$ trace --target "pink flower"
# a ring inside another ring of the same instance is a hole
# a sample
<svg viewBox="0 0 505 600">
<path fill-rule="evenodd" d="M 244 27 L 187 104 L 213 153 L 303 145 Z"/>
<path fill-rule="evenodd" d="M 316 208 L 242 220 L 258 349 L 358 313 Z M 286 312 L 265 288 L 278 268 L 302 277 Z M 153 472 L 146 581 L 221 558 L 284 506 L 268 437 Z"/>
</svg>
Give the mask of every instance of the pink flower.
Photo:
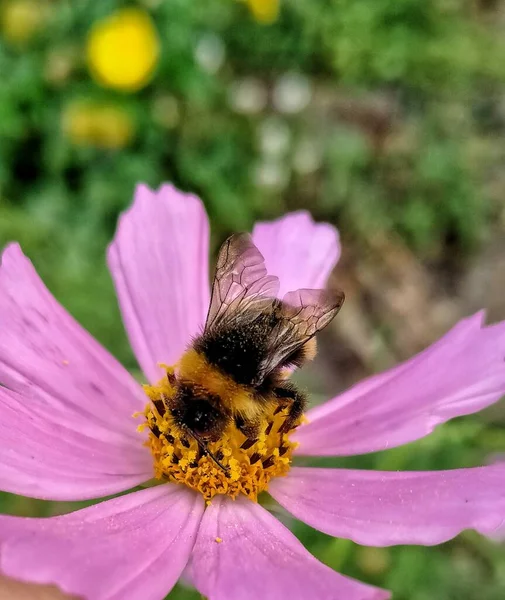
<svg viewBox="0 0 505 600">
<path fill-rule="evenodd" d="M 339 575 L 313 558 L 281 523 L 261 506 L 242 495 L 234 501 L 225 495 L 216 495 L 207 507 L 202 495 L 182 485 L 166 484 L 135 491 L 63 516 L 45 519 L 0 516 L 0 570 L 8 576 L 27 581 L 56 584 L 69 593 L 95 600 L 163 599 L 186 568 L 196 588 L 210 600 L 246 600 L 265 599 L 376 600 L 388 598 L 389 593 Z M 153 478 L 153 457 L 146 445 L 148 431 L 138 432 L 133 413 L 144 410 L 147 399 L 142 387 L 53 299 L 16 243 L 4 249 L 0 271 L 0 489 L 41 499 L 72 501 L 103 497 L 128 490 Z M 446 336 L 419 355 L 389 371 L 370 378 L 306 414 L 308 422 L 294 432 L 297 456 L 340 456 L 378 451 L 419 439 L 448 419 L 480 410 L 505 394 L 505 324 L 483 326 L 481 313 L 458 323 Z M 435 472 L 372 472 L 357 470 L 292 467 L 286 476 L 271 479 L 268 492 L 295 517 L 328 534 L 376 546 L 441 543 L 469 527 L 490 535 L 503 524 L 505 515 L 505 465 Z M 165 185 L 156 192 L 139 185 L 133 207 L 122 216 L 108 259 L 130 341 L 147 380 L 154 384 L 167 374 L 157 363 L 174 364 L 205 319 L 209 301 L 208 268 L 209 225 L 201 201 Z M 300 212 L 255 227 L 252 237 L 265 258 L 269 272 L 280 275 L 282 290 L 323 286 L 340 253 L 337 232 L 328 224 L 314 224 L 307 213 Z"/>
</svg>

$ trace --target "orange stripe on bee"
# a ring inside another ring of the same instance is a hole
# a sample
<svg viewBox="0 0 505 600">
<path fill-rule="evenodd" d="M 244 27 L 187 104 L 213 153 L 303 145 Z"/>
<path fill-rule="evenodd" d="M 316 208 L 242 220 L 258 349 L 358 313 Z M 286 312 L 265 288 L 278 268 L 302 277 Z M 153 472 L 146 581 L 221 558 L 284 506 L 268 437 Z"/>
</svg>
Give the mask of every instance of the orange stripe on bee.
<svg viewBox="0 0 505 600">
<path fill-rule="evenodd" d="M 305 361 L 310 361 L 314 359 L 317 353 L 317 342 L 315 337 L 314 337 L 304 344 L 304 357 Z"/>
<path fill-rule="evenodd" d="M 253 419 L 261 414 L 261 407 L 254 397 L 253 393 L 246 387 L 237 383 L 230 377 L 220 371 L 215 367 L 209 364 L 204 355 L 193 349 L 189 349 L 182 357 L 179 363 L 179 377 L 192 383 L 200 386 L 214 395 L 218 396 L 226 409 L 232 414 L 238 414 L 247 419 Z"/>
</svg>

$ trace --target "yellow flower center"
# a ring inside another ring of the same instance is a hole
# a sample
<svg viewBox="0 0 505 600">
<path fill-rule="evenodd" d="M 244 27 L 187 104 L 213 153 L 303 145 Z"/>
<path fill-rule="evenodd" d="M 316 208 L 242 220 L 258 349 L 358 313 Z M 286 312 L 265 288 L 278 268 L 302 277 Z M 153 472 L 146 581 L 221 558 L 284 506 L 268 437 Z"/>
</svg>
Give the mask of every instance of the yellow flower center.
<svg viewBox="0 0 505 600">
<path fill-rule="evenodd" d="M 225 494 L 235 499 L 240 493 L 255 501 L 260 493 L 266 490 L 270 480 L 274 477 L 286 475 L 290 468 L 292 453 L 297 444 L 289 441 L 289 434 L 278 433 L 287 416 L 287 408 L 273 410 L 264 416 L 260 434 L 256 440 L 249 440 L 234 424 L 230 424 L 219 441 L 208 443 L 208 449 L 225 469 L 221 468 L 209 454 L 205 454 L 194 439 L 186 435 L 175 423 L 169 411 L 165 409 L 165 401 L 176 392 L 166 377 L 156 385 L 143 387 L 150 400 L 143 413 L 147 421 L 138 428 L 143 429 L 148 427 L 150 431 L 146 444 L 150 449 L 154 459 L 154 468 L 155 476 L 158 480 L 182 484 L 201 493 L 207 502 L 217 494 Z M 173 373 L 173 368 L 167 368 L 167 373 Z"/>
</svg>

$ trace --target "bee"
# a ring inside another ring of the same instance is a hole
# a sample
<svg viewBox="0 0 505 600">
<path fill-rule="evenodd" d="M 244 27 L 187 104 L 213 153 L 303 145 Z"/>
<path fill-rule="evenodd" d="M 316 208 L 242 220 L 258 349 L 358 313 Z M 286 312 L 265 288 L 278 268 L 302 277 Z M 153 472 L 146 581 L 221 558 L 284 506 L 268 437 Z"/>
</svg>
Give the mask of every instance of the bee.
<svg viewBox="0 0 505 600">
<path fill-rule="evenodd" d="M 282 300 L 278 299 L 279 278 L 267 274 L 264 258 L 253 242 L 250 234 L 242 233 L 229 237 L 221 248 L 218 257 L 209 310 L 203 332 L 195 338 L 182 357 L 174 374 L 168 375 L 175 393 L 164 401 L 177 427 L 197 441 L 203 453 L 209 455 L 222 469 L 227 470 L 208 449 L 208 443 L 219 440 L 229 425 L 234 424 L 253 444 L 259 434 L 263 416 L 267 411 L 288 409 L 281 433 L 286 433 L 292 429 L 305 410 L 306 398 L 286 377 L 287 369 L 300 367 L 315 354 L 315 334 L 327 326 L 342 306 L 345 297 L 341 291 L 302 289 L 285 294 Z"/>
</svg>

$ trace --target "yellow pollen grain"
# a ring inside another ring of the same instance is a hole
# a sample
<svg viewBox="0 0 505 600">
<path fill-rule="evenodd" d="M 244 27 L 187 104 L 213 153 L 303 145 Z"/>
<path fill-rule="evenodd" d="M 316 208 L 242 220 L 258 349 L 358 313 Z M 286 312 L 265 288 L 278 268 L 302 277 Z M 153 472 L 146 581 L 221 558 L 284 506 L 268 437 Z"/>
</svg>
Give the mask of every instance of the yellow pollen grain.
<svg viewBox="0 0 505 600">
<path fill-rule="evenodd" d="M 208 444 L 209 451 L 227 468 L 226 472 L 215 463 L 210 457 L 202 452 L 195 440 L 187 436 L 178 428 L 169 411 L 165 409 L 166 403 L 175 392 L 166 376 L 157 385 L 144 385 L 144 391 L 150 400 L 142 414 L 146 421 L 138 426 L 138 431 L 150 429 L 146 444 L 152 453 L 155 478 L 161 481 L 182 484 L 201 493 L 208 504 L 215 495 L 227 495 L 234 499 L 241 494 L 256 502 L 260 493 L 267 490 L 271 478 L 286 475 L 290 468 L 293 451 L 297 445 L 289 440 L 289 434 L 279 432 L 288 414 L 288 407 L 283 408 L 276 414 L 272 411 L 264 417 L 258 438 L 250 447 L 242 448 L 247 439 L 232 422 L 219 440 Z M 173 374 L 173 368 L 164 366 L 168 374 Z M 216 543 L 221 543 L 221 538 L 216 538 Z"/>
<path fill-rule="evenodd" d="M 216 537 L 215 540 L 216 543 L 221 543 L 223 542 L 222 538 L 218 537 Z"/>
</svg>

